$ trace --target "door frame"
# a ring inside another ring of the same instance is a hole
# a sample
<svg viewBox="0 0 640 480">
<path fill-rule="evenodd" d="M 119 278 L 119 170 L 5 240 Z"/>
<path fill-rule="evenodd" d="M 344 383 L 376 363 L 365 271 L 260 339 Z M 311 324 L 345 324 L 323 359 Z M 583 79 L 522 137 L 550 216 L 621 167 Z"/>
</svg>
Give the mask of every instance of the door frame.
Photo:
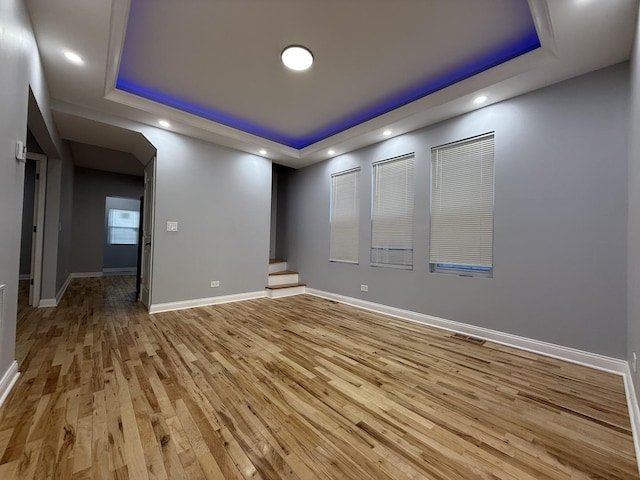
<svg viewBox="0 0 640 480">
<path fill-rule="evenodd" d="M 29 305 L 39 308 L 41 297 L 42 270 L 44 239 L 44 228 L 46 197 L 47 169 L 47 156 L 42 154 L 27 152 L 26 157 L 27 159 L 36 161 L 36 185 L 35 192 L 32 237 L 31 266 L 30 276 Z"/>
<path fill-rule="evenodd" d="M 154 156 L 144 169 L 144 181 L 145 189 L 144 194 L 143 225 L 141 267 L 140 271 L 142 276 L 139 300 L 150 312 L 152 302 L 152 290 L 154 247 L 155 212 L 156 168 L 156 156 Z M 148 258 L 145 254 L 145 250 L 148 245 L 149 247 Z M 146 299 L 143 293 L 143 289 L 147 290 Z M 143 273 L 148 270 L 146 277 Z M 146 263 L 148 261 L 148 269 Z"/>
</svg>

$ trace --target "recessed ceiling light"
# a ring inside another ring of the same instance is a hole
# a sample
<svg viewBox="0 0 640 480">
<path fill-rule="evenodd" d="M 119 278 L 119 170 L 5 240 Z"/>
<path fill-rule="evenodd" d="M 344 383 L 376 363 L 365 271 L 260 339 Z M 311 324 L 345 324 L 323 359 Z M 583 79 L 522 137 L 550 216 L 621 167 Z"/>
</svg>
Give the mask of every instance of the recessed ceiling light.
<svg viewBox="0 0 640 480">
<path fill-rule="evenodd" d="M 259 151 L 260 155 L 266 155 L 267 153 L 268 152 L 264 149 L 260 149 Z"/>
<path fill-rule="evenodd" d="M 326 152 L 330 155 L 334 155 L 335 153 L 336 152 L 332 149 L 331 149 Z"/>
<path fill-rule="evenodd" d="M 485 95 L 482 95 L 478 96 L 472 101 L 476 104 L 481 104 L 487 101 L 488 97 Z"/>
<path fill-rule="evenodd" d="M 159 120 L 158 123 L 161 126 L 165 128 L 169 128 L 171 125 L 168 121 L 164 120 Z"/>
<path fill-rule="evenodd" d="M 305 47 L 297 45 L 291 45 L 284 49 L 281 54 L 281 58 L 284 65 L 291 70 L 300 71 L 307 70 L 313 64 L 314 58 L 310 50 Z"/>
<path fill-rule="evenodd" d="M 385 130 L 383 133 L 384 136 L 390 136 L 393 132 L 390 130 Z"/>
<path fill-rule="evenodd" d="M 66 51 L 65 50 L 64 55 L 68 61 L 77 65 L 81 65 L 84 64 L 84 60 L 77 53 L 70 51 Z"/>
</svg>

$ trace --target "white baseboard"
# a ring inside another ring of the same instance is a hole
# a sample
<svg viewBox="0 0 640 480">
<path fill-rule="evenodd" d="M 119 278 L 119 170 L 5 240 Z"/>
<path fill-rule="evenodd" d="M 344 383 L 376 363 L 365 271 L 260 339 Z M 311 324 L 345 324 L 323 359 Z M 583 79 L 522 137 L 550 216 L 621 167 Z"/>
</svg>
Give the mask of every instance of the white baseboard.
<svg viewBox="0 0 640 480">
<path fill-rule="evenodd" d="M 2 406 L 16 382 L 19 376 L 18 365 L 15 359 L 13 362 L 4 374 L 0 380 L 0 407 Z"/>
<path fill-rule="evenodd" d="M 58 303 L 56 299 L 57 298 L 49 298 L 47 299 L 40 299 L 38 306 L 38 308 L 48 308 L 57 307 Z"/>
<path fill-rule="evenodd" d="M 70 276 L 72 278 L 83 278 L 102 277 L 104 272 L 100 271 L 98 272 L 81 272 L 71 273 Z"/>
<path fill-rule="evenodd" d="M 235 302 L 246 300 L 261 298 L 265 297 L 265 291 L 258 291 L 256 292 L 251 292 L 222 296 L 198 299 L 165 303 L 152 304 L 149 309 L 149 313 L 152 314 L 164 312 L 219 304 Z"/>
<path fill-rule="evenodd" d="M 58 306 L 72 278 L 74 274 L 70 274 L 61 288 L 58 292 L 55 298 L 42 299 L 41 298 L 37 308 L 50 308 Z"/>
<path fill-rule="evenodd" d="M 634 443 L 636 458 L 638 464 L 639 474 L 640 472 L 640 410 L 633 382 L 633 377 L 628 362 L 627 362 L 624 374 L 624 380 L 625 390 L 630 420 Z"/>
<path fill-rule="evenodd" d="M 401 309 L 333 293 L 307 288 L 307 293 L 313 295 L 333 300 L 375 312 L 426 325 L 454 332 L 465 334 L 508 346 L 559 359 L 620 375 L 624 375 L 628 365 L 626 361 L 572 348 L 549 343 L 515 335 L 415 312 Z"/>
<path fill-rule="evenodd" d="M 30 274 L 20 274 L 19 277 L 19 281 L 30 280 L 31 277 Z"/>
<path fill-rule="evenodd" d="M 129 275 L 135 275 L 137 272 L 137 267 L 125 267 L 121 268 L 103 268 L 103 275 L 106 276 Z"/>
</svg>

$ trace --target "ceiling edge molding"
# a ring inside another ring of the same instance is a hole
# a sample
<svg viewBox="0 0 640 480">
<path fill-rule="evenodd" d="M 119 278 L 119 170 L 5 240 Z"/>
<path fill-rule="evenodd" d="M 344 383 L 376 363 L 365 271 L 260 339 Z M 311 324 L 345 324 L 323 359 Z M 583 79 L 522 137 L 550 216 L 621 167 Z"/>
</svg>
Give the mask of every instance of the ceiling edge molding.
<svg viewBox="0 0 640 480">
<path fill-rule="evenodd" d="M 112 5 L 109 32 L 109 39 L 106 70 L 105 85 L 105 96 L 111 91 L 115 89 L 123 50 L 130 7 L 130 0 L 113 0 Z"/>
<path fill-rule="evenodd" d="M 529 5 L 530 9 L 542 48 L 556 56 L 556 42 L 548 2 L 548 0 L 529 0 Z"/>
</svg>

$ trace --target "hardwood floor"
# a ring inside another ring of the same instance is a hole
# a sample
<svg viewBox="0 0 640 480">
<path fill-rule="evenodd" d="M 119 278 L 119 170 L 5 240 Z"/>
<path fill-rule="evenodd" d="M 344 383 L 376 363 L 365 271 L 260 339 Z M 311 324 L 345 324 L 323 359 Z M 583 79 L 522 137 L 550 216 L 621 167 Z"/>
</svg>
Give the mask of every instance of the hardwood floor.
<svg viewBox="0 0 640 480">
<path fill-rule="evenodd" d="M 16 350 L 22 375 L 0 414 L 0 479 L 46 478 L 67 479 L 430 479 L 639 479 L 621 377 L 486 342 L 483 346 L 452 338 L 451 334 L 306 295 L 273 300 L 262 299 L 148 316 L 134 301 L 133 277 L 74 279 L 57 309 L 33 309 L 20 304 Z"/>
</svg>

